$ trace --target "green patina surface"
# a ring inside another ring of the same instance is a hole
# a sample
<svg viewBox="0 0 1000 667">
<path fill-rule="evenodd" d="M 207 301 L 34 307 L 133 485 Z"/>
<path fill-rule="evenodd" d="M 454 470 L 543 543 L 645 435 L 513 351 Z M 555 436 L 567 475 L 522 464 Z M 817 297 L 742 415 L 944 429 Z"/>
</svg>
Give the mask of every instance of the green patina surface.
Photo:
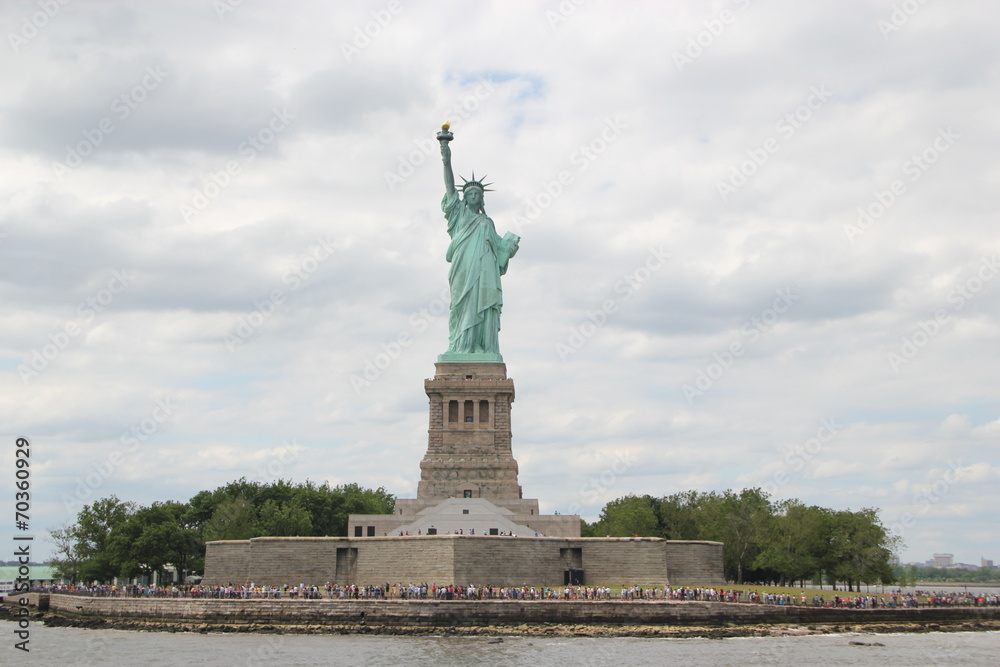
<svg viewBox="0 0 1000 667">
<path fill-rule="evenodd" d="M 449 322 L 449 349 L 437 358 L 439 362 L 503 362 L 499 349 L 500 316 L 503 304 L 501 278 L 506 273 L 509 260 L 516 254 L 520 238 L 511 232 L 500 238 L 491 218 L 486 215 L 484 205 L 486 185 L 473 177 L 457 188 L 451 163 L 450 134 L 446 128 L 438 134 L 444 166 L 445 194 L 442 200 L 442 208 L 451 240 L 445 257 L 450 264 L 449 279 L 451 300 Z"/>
</svg>

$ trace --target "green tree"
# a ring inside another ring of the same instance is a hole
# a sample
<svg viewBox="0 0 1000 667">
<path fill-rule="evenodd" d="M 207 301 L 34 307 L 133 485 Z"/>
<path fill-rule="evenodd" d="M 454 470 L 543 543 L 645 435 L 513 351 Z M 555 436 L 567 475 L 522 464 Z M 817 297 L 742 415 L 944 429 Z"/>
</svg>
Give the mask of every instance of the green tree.
<svg viewBox="0 0 1000 667">
<path fill-rule="evenodd" d="M 288 502 L 279 502 L 269 498 L 262 506 L 259 513 L 260 517 L 259 524 L 263 535 L 276 536 L 307 536 L 311 534 L 312 522 L 309 514 L 302 506 L 298 499 L 294 499 Z"/>
<path fill-rule="evenodd" d="M 702 494 L 694 490 L 666 496 L 658 501 L 657 513 L 659 517 L 661 536 L 667 539 L 676 540 L 694 540 L 703 539 L 704 528 L 701 524 L 705 517 L 704 505 L 709 499 L 709 494 Z"/>
<path fill-rule="evenodd" d="M 799 581 L 802 586 L 806 578 L 812 578 L 821 571 L 823 557 L 830 549 L 831 512 L 816 506 L 806 506 L 797 500 L 786 500 L 776 506 L 776 513 L 770 524 L 762 550 L 754 563 L 754 567 L 774 570 L 778 573 L 780 585 L 785 585 Z"/>
<path fill-rule="evenodd" d="M 168 564 L 177 567 L 180 581 L 189 570 L 191 561 L 198 557 L 201 545 L 196 530 L 185 524 L 186 504 L 169 501 L 141 508 L 132 514 L 112 532 L 108 545 L 112 561 L 118 566 L 120 575 L 126 578 L 163 572 Z"/>
<path fill-rule="evenodd" d="M 94 581 L 109 582 L 120 573 L 120 568 L 114 560 L 108 548 L 112 532 L 121 526 L 135 511 L 136 507 L 134 503 L 121 501 L 115 495 L 96 501 L 91 505 L 85 505 L 77 515 L 77 553 L 80 559 L 79 574 L 81 580 L 87 582 Z"/>
<path fill-rule="evenodd" d="M 388 514 L 394 511 L 395 498 L 382 487 L 374 490 L 363 488 L 356 484 L 333 486 L 306 481 L 297 485 L 287 480 L 278 480 L 269 484 L 254 482 L 242 478 L 210 492 L 204 490 L 191 499 L 191 513 L 196 526 L 200 526 L 206 540 L 223 539 L 243 539 L 270 534 L 258 519 L 269 501 L 268 522 L 281 512 L 291 511 L 297 516 L 299 510 L 286 510 L 281 508 L 294 507 L 301 508 L 308 516 L 308 528 L 300 516 L 295 519 L 294 527 L 277 527 L 278 531 L 305 530 L 302 535 L 319 536 L 344 536 L 347 532 L 349 514 Z M 255 513 L 254 520 L 250 522 L 250 512 L 243 503 L 248 503 Z M 291 516 L 280 523 L 275 526 L 286 526 Z M 236 499 L 240 499 L 240 506 L 234 504 Z"/>
<path fill-rule="evenodd" d="M 830 548 L 823 568 L 832 576 L 834 582 L 841 581 L 845 582 L 849 591 L 859 590 L 862 583 L 877 583 L 890 584 L 894 581 L 890 559 L 899 539 L 893 536 L 882 526 L 876 509 L 866 508 L 856 512 L 838 511 L 833 513 Z"/>
<path fill-rule="evenodd" d="M 194 495 L 188 502 L 191 523 L 195 526 L 201 528 L 210 520 L 222 502 L 229 499 L 230 497 L 223 495 L 218 489 L 214 491 L 201 491 Z"/>
<path fill-rule="evenodd" d="M 582 518 L 580 522 L 581 526 L 581 537 L 598 537 L 602 536 L 599 532 L 599 523 L 595 521 L 594 523 L 589 523 Z"/>
<path fill-rule="evenodd" d="M 287 480 L 263 483 L 242 478 L 210 491 L 200 491 L 187 503 L 167 502 L 141 508 L 112 496 L 85 506 L 78 515 L 76 524 L 52 531 L 57 545 L 57 563 L 68 573 L 77 572 L 80 580 L 107 582 L 118 576 L 129 577 L 161 571 L 168 565 L 176 566 L 181 577 L 187 572 L 200 572 L 203 567 L 206 540 L 245 539 L 266 535 L 345 536 L 349 514 L 390 514 L 394 511 L 395 497 L 382 488 L 367 489 L 353 483 L 332 487 L 328 484 L 318 485 L 308 480 L 297 485 Z"/>
<path fill-rule="evenodd" d="M 866 509 L 856 512 L 840 512 L 791 500 L 776 503 L 760 488 L 720 493 L 689 491 L 658 498 L 629 495 L 606 503 L 598 521 L 591 525 L 583 523 L 582 535 L 642 535 L 687 540 L 709 540 L 722 542 L 724 571 L 728 580 L 740 583 L 803 583 L 807 577 L 822 582 L 824 574 L 835 582 L 844 580 L 851 588 L 862 583 L 892 583 L 893 573 L 888 560 L 900 547 L 902 541 L 882 527 L 876 510 Z"/>
<path fill-rule="evenodd" d="M 657 518 L 653 506 L 655 500 L 649 496 L 639 496 L 629 495 L 610 502 L 604 507 L 598 521 L 597 530 L 612 537 L 637 536 L 657 536 L 659 529 Z"/>
<path fill-rule="evenodd" d="M 769 525 L 773 509 L 767 493 L 758 488 L 743 490 L 738 494 L 729 489 L 720 496 L 712 494 L 704 499 L 703 510 L 704 538 L 723 542 L 723 564 L 727 578 L 741 585 L 752 569 L 754 562 L 764 549 Z"/>
<path fill-rule="evenodd" d="M 916 582 L 909 582 L 907 576 L 908 573 L 906 568 L 900 567 L 894 567 L 894 574 L 897 585 L 901 588 L 906 588 Z"/>
<path fill-rule="evenodd" d="M 279 479 L 269 484 L 261 484 L 256 498 L 255 503 L 259 510 L 268 501 L 273 501 L 279 504 L 286 504 L 292 501 L 298 494 L 302 485 L 295 486 L 290 480 Z M 313 485 L 308 480 L 306 484 Z"/>
<path fill-rule="evenodd" d="M 202 534 L 204 541 L 229 540 L 243 540 L 265 534 L 261 532 L 258 521 L 258 512 L 246 498 L 239 496 L 227 498 L 218 504 L 208 520 L 201 525 Z"/>
<path fill-rule="evenodd" d="M 353 483 L 335 487 L 326 487 L 330 498 L 331 511 L 328 517 L 328 521 L 322 528 L 322 532 L 314 525 L 314 534 L 320 535 L 343 536 L 347 535 L 348 518 L 349 514 L 390 514 L 394 511 L 395 498 L 382 487 L 375 490 L 365 489 Z"/>
<path fill-rule="evenodd" d="M 894 568 L 894 573 L 900 586 L 913 586 L 921 582 L 948 582 L 959 583 L 963 582 L 978 583 L 996 582 L 1000 581 L 1000 571 L 995 567 L 983 567 L 973 570 L 907 565 L 899 565 Z"/>
<path fill-rule="evenodd" d="M 75 584 L 78 580 L 82 559 L 79 553 L 79 527 L 75 524 L 66 524 L 60 528 L 50 531 L 49 541 L 55 546 L 55 555 L 48 563 L 55 568 L 60 577 L 68 579 Z"/>
</svg>

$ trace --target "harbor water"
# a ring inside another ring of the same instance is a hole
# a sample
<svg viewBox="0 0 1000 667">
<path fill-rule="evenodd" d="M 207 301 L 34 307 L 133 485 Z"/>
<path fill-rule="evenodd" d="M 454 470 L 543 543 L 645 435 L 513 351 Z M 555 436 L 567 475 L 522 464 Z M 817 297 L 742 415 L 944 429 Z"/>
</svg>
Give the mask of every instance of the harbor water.
<svg viewBox="0 0 1000 667">
<path fill-rule="evenodd" d="M 905 634 L 849 634 L 727 639 L 671 639 L 558 637 L 421 637 L 340 635 L 210 634 L 50 628 L 35 622 L 30 627 L 30 654 L 14 649 L 16 623 L 0 621 L 0 665 L 93 666 L 136 666 L 151 667 L 181 665 L 213 667 L 228 666 L 303 665 L 424 665 L 440 667 L 479 665 L 548 667 L 571 665 L 597 666 L 626 664 L 632 667 L 670 664 L 732 666 L 795 664 L 821 666 L 906 664 L 911 665 L 973 666 L 1000 664 L 1000 632 L 948 632 Z"/>
</svg>

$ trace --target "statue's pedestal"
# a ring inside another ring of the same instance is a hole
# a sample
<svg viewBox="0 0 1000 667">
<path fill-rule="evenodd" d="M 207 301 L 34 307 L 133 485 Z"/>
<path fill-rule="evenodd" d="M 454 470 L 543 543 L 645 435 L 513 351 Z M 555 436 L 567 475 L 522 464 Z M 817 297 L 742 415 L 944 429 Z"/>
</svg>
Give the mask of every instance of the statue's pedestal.
<svg viewBox="0 0 1000 667">
<path fill-rule="evenodd" d="M 438 361 L 434 378 L 425 380 L 425 391 L 429 399 L 428 449 L 420 464 L 421 474 L 416 499 L 396 499 L 394 514 L 388 515 L 349 515 L 349 534 L 355 537 L 425 535 L 462 533 L 466 535 L 494 535 L 580 537 L 580 518 L 575 515 L 540 515 L 538 499 L 524 499 L 518 480 L 518 466 L 511 452 L 511 406 L 515 395 L 513 381 L 506 376 L 506 367 L 503 363 L 482 361 L 482 355 L 471 355 L 476 361 Z"/>
<path fill-rule="evenodd" d="M 444 500 L 450 498 L 483 498 L 503 506 L 503 501 L 521 500 L 522 492 L 517 479 L 518 467 L 511 450 L 511 405 L 514 399 L 514 382 L 506 377 L 506 366 L 502 363 L 468 362 L 437 362 L 435 378 L 425 380 L 425 391 L 428 395 L 430 415 L 427 452 L 420 465 L 421 473 L 417 496 L 419 500 Z"/>
</svg>

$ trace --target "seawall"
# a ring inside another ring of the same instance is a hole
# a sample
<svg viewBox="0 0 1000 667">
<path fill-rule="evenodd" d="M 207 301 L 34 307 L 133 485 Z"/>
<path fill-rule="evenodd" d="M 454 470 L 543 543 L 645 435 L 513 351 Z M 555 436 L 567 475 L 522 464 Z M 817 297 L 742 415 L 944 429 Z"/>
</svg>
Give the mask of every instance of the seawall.
<svg viewBox="0 0 1000 667">
<path fill-rule="evenodd" d="M 238 600 L 147 598 L 97 598 L 58 594 L 31 594 L 32 605 L 72 620 L 102 619 L 108 621 L 193 625 L 204 631 L 224 624 L 229 632 L 241 629 L 237 626 L 266 625 L 270 629 L 308 626 L 315 632 L 325 627 L 339 631 L 392 631 L 399 628 L 432 631 L 467 628 L 528 629 L 532 626 L 585 626 L 618 627 L 654 626 L 715 627 L 763 625 L 858 625 L 915 624 L 921 629 L 936 629 L 941 625 L 970 624 L 981 626 L 962 629 L 1000 629 L 1000 607 L 942 607 L 936 608 L 856 609 L 711 602 L 529 601 L 347 600 Z"/>
</svg>

